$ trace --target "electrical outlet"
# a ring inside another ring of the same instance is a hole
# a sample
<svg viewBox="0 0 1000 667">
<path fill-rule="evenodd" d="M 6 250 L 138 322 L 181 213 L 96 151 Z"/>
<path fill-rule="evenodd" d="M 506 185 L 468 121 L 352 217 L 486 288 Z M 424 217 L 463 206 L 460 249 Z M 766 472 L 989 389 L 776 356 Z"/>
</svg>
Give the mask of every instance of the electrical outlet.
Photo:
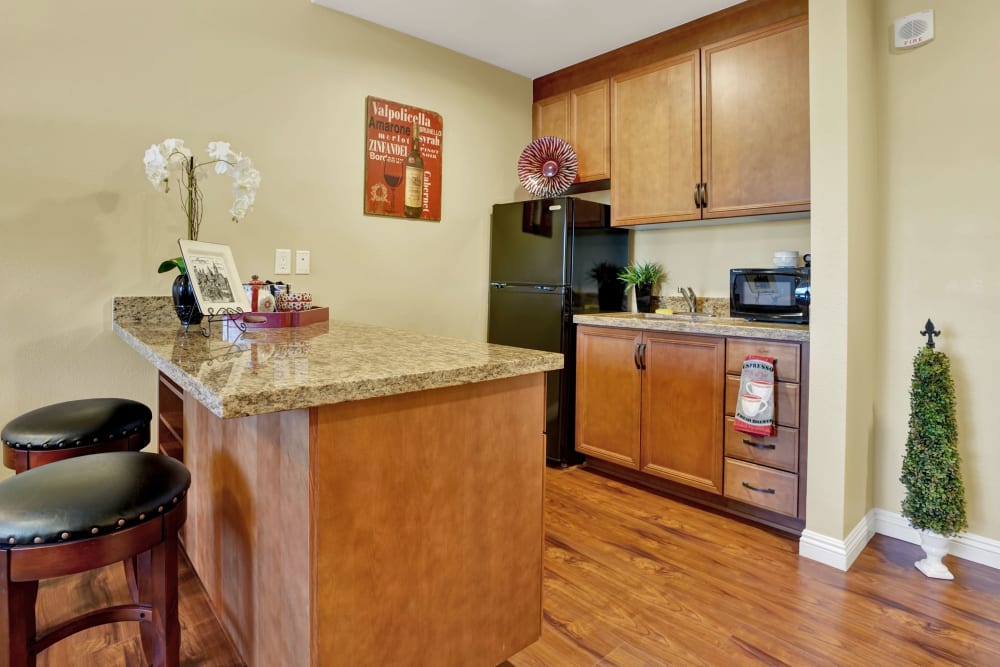
<svg viewBox="0 0 1000 667">
<path fill-rule="evenodd" d="M 295 274 L 310 274 L 310 251 L 306 250 L 296 250 L 295 257 Z"/>
<path fill-rule="evenodd" d="M 291 249 L 275 249 L 275 268 L 274 273 L 277 275 L 286 275 L 291 274 Z"/>
</svg>

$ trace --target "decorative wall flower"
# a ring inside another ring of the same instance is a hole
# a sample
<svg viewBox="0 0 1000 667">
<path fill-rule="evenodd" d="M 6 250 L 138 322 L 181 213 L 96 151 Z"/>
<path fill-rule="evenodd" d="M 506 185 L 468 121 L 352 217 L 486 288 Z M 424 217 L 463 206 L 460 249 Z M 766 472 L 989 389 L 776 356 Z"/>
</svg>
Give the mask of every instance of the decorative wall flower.
<svg viewBox="0 0 1000 667">
<path fill-rule="evenodd" d="M 251 159 L 233 151 L 229 142 L 215 141 L 208 144 L 208 160 L 198 163 L 182 139 L 169 138 L 158 144 L 153 144 L 144 153 L 145 176 L 159 192 L 168 193 L 172 182 L 181 182 L 179 190 L 182 206 L 187 218 L 187 239 L 197 241 L 202 217 L 202 195 L 199 182 L 209 176 L 209 165 L 214 165 L 214 171 L 218 174 L 229 174 L 233 179 L 232 193 L 233 204 L 229 211 L 233 221 L 237 222 L 245 217 L 252 209 L 261 180 L 259 171 L 254 168 Z M 161 273 L 177 267 L 184 274 L 185 268 L 181 257 L 162 262 L 159 268 Z"/>
</svg>

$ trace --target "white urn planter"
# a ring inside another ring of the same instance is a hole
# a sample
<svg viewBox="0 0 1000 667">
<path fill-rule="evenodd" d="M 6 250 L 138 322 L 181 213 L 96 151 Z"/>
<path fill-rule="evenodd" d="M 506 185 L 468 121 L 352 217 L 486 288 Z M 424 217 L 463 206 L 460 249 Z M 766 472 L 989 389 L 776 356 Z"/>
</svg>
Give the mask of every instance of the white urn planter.
<svg viewBox="0 0 1000 667">
<path fill-rule="evenodd" d="M 928 577 L 941 579 L 952 580 L 954 576 L 942 561 L 943 556 L 948 555 L 950 539 L 937 533 L 922 529 L 917 531 L 920 535 L 921 545 L 927 557 L 914 563 L 915 567 Z"/>
</svg>

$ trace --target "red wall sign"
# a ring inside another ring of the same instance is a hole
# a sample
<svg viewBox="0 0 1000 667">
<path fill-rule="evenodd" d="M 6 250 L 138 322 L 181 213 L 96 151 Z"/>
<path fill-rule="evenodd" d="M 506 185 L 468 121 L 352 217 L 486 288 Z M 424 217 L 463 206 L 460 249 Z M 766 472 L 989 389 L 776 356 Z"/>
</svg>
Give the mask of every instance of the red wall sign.
<svg viewBox="0 0 1000 667">
<path fill-rule="evenodd" d="M 364 213 L 368 214 L 436 221 L 441 220 L 441 177 L 443 126 L 442 117 L 437 113 L 374 97 L 368 96 L 366 100 L 366 127 Z"/>
</svg>

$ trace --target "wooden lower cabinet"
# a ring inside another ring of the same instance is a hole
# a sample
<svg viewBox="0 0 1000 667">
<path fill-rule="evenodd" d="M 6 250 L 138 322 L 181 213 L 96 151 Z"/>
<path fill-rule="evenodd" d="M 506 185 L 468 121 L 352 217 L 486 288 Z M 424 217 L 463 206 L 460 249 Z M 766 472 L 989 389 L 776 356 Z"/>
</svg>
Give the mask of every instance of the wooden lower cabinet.
<svg viewBox="0 0 1000 667">
<path fill-rule="evenodd" d="M 641 417 L 641 471 L 716 494 L 723 493 L 723 416 L 722 399 L 724 388 L 725 338 L 657 333 L 645 333 L 641 356 L 643 366 Z"/>
<path fill-rule="evenodd" d="M 640 468 L 640 425 L 641 371 L 638 361 L 638 351 L 643 338 L 642 333 L 635 330 L 580 326 L 577 331 L 576 434 L 576 450 L 583 454 L 600 458 L 633 469 Z"/>
<path fill-rule="evenodd" d="M 801 533 L 805 523 L 805 487 L 808 345 L 804 343 L 583 325 L 577 327 L 577 373 L 576 450 L 588 457 L 588 467 L 795 534 Z M 735 430 L 733 416 L 738 398 L 741 364 L 748 354 L 776 357 L 776 403 L 777 435 L 770 437 L 752 436 Z"/>
<path fill-rule="evenodd" d="M 578 330 L 577 361 L 577 451 L 582 453 L 715 494 L 722 494 L 724 366 L 725 360 L 725 338 L 582 326 Z"/>
<path fill-rule="evenodd" d="M 184 548 L 224 629 L 247 667 L 359 667 L 388 665 L 493 666 L 540 638 L 542 623 L 542 593 L 545 377 L 535 374 L 250 416 L 222 419 L 161 374 L 158 411 L 165 453 L 182 454 L 191 474 Z"/>
</svg>

